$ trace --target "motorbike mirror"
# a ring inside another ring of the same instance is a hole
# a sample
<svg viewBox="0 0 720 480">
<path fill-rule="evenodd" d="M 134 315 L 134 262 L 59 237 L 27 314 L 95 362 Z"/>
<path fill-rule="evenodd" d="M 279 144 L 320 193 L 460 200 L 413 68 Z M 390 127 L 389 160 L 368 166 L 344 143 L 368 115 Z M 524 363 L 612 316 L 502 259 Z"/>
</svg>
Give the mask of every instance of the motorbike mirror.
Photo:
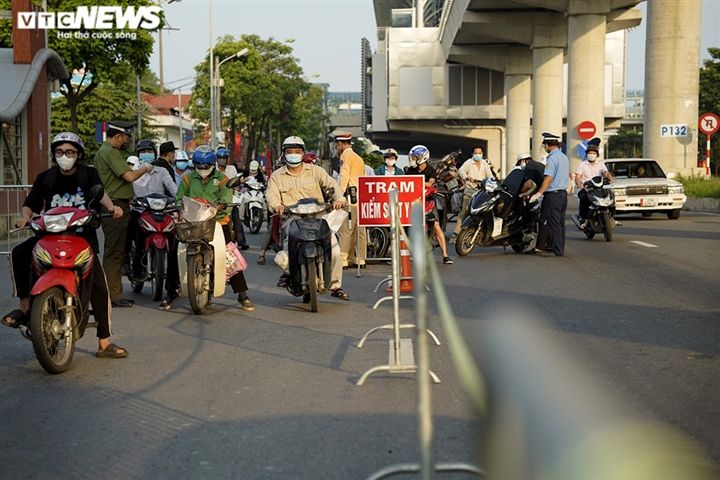
<svg viewBox="0 0 720 480">
<path fill-rule="evenodd" d="M 99 202 L 103 197 L 105 193 L 104 186 L 100 184 L 98 184 L 91 187 L 90 192 L 92 199 Z"/>
<path fill-rule="evenodd" d="M 238 175 L 227 182 L 227 187 L 233 189 L 237 187 L 241 184 L 241 179 L 243 178 L 239 175 Z"/>
</svg>

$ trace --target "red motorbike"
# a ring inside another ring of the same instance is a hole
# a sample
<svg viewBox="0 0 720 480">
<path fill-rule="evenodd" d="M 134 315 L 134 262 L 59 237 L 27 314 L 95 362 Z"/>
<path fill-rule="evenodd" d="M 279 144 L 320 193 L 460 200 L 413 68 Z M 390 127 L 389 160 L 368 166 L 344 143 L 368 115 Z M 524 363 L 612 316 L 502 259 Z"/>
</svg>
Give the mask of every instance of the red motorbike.
<svg viewBox="0 0 720 480">
<path fill-rule="evenodd" d="M 171 214 L 179 209 L 174 204 L 174 198 L 159 194 L 151 194 L 135 199 L 132 203 L 133 208 L 143 210 L 138 221 L 138 228 L 145 240 L 143 245 L 135 245 L 131 255 L 135 259 L 131 273 L 128 277 L 135 293 L 141 293 L 145 282 L 150 281 L 153 300 L 158 301 L 162 298 L 164 281 L 166 277 L 168 256 L 171 243 L 174 239 L 175 223 Z M 142 248 L 141 253 L 136 250 Z"/>
<path fill-rule="evenodd" d="M 95 257 L 92 248 L 85 238 L 78 235 L 81 230 L 99 228 L 101 215 L 95 211 L 69 207 L 54 207 L 33 220 L 29 227 L 40 237 L 32 252 L 32 267 L 38 278 L 30 292 L 31 306 L 27 331 L 21 330 L 22 335 L 31 340 L 38 361 L 48 373 L 57 374 L 67 370 L 74 355 L 74 343 L 84 335 L 86 327 L 97 327 L 96 323 L 89 324 L 89 304 L 92 285 L 92 271 Z M 96 201 L 102 198 L 104 191 L 102 185 L 91 188 L 91 196 Z"/>
</svg>

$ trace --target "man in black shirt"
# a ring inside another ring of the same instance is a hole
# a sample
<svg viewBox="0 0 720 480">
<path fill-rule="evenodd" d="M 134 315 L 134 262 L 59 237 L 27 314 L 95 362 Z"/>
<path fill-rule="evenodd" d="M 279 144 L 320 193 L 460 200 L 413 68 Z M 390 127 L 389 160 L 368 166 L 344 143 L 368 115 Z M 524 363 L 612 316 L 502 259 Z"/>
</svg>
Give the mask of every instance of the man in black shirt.
<svg viewBox="0 0 720 480">
<path fill-rule="evenodd" d="M 516 168 L 520 168 L 523 175 L 521 193 L 530 195 L 538 189 L 544 180 L 545 165 L 532 159 L 529 154 L 521 153 L 516 164 Z M 549 238 L 546 222 L 546 211 L 542 209 L 538 221 L 538 234 L 535 247 L 524 253 L 531 254 L 535 254 L 543 252 L 547 249 L 547 245 Z M 513 170 L 508 176 L 515 174 L 516 170 Z"/>
<path fill-rule="evenodd" d="M 154 160 L 153 165 L 164 168 L 169 172 L 170 175 L 174 180 L 175 176 L 174 170 L 172 164 L 174 164 L 176 156 L 176 150 L 179 150 L 179 148 L 175 147 L 173 141 L 169 141 L 161 144 L 159 150 L 159 156 Z"/>
<path fill-rule="evenodd" d="M 80 163 L 84 155 L 84 145 L 80 137 L 69 131 L 56 136 L 51 147 L 57 165 L 39 174 L 23 205 L 21 213 L 22 217 L 17 223 L 17 227 L 23 227 L 31 221 L 33 215 L 55 207 L 65 206 L 86 209 L 91 200 L 90 190 L 93 186 L 102 184 L 97 170 Z M 110 299 L 104 271 L 97 255 L 99 249 L 97 236 L 94 229 L 85 229 L 81 234 L 89 243 L 95 254 L 93 265 L 93 276 L 90 297 L 95 318 L 98 324 L 97 335 L 99 340 L 98 357 L 107 358 L 120 358 L 128 356 L 127 351 L 110 342 Z M 0 321 L 4 325 L 15 328 L 27 323 L 30 304 L 30 291 L 37 278 L 31 266 L 32 252 L 40 237 L 33 237 L 18 245 L 11 251 L 10 264 L 14 288 L 14 295 L 20 298 L 19 308 L 4 316 Z M 114 205 L 109 196 L 105 193 L 100 202 L 115 218 L 119 218 L 124 214 L 122 208 Z"/>
<path fill-rule="evenodd" d="M 410 150 L 410 165 L 406 173 L 408 175 L 423 175 L 425 178 L 425 187 L 428 188 L 432 187 L 436 181 L 437 174 L 434 168 L 429 165 L 428 162 L 430 156 L 429 151 L 424 145 L 417 145 Z M 446 241 L 440 225 L 436 207 L 433 211 L 435 217 L 434 228 L 435 234 L 443 256 L 443 264 L 454 264 L 447 253 L 446 246 Z"/>
</svg>

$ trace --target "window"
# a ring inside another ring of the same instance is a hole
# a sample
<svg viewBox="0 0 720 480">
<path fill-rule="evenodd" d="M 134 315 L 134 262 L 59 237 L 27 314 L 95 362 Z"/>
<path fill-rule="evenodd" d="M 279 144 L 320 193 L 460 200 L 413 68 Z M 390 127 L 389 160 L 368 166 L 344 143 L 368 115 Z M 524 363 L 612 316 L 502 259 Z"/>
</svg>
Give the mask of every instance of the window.
<svg viewBox="0 0 720 480">
<path fill-rule="evenodd" d="M 447 84 L 448 88 L 447 97 L 449 106 L 503 105 L 504 100 L 504 73 L 477 67 L 461 65 L 448 65 Z"/>
<path fill-rule="evenodd" d="M 19 185 L 23 184 L 23 172 L 22 129 L 21 116 L 17 116 L 12 123 L 3 124 L 2 131 L 2 145 L 3 157 L 2 180 L 2 185 Z"/>
</svg>

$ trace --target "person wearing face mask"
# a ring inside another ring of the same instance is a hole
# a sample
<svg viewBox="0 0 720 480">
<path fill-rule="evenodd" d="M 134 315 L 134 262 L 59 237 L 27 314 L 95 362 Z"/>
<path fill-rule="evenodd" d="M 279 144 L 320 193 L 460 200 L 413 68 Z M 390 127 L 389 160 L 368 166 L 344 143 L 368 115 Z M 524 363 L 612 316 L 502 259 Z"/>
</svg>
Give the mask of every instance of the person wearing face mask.
<svg viewBox="0 0 720 480">
<path fill-rule="evenodd" d="M 579 215 L 582 230 L 587 226 L 589 213 L 590 201 L 584 186 L 585 182 L 597 176 L 604 176 L 608 178 L 612 184 L 614 178 L 608 170 L 603 162 L 598 160 L 599 151 L 598 146 L 594 144 L 589 144 L 586 150 L 586 155 L 587 161 L 580 163 L 575 172 L 574 182 L 578 190 L 579 208 Z"/>
<path fill-rule="evenodd" d="M 357 204 L 350 204 L 349 209 L 350 218 L 348 222 L 344 222 L 339 232 L 340 238 L 340 246 L 343 258 L 343 268 L 355 267 L 359 264 L 361 268 L 365 268 L 366 248 L 366 228 L 357 226 L 357 219 L 358 215 Z M 357 187 L 357 178 L 365 173 L 364 161 L 352 148 L 352 133 L 336 130 L 333 134 L 341 162 L 339 182 L 340 186 L 339 190 L 343 196 L 348 197 L 349 189 Z"/>
<path fill-rule="evenodd" d="M 216 153 L 210 146 L 200 146 L 194 151 L 193 162 L 196 170 L 185 175 L 178 187 L 175 201 L 178 205 L 182 203 L 184 197 L 206 200 L 213 203 L 232 203 L 232 190 L 227 187 L 228 177 L 216 168 Z M 166 295 L 159 307 L 162 310 L 169 310 L 178 297 L 177 289 L 180 284 L 179 279 L 179 271 L 177 262 L 169 262 L 166 286 Z M 240 271 L 228 279 L 234 293 L 238 294 L 237 300 L 244 311 L 254 311 L 255 307 L 247 294 L 248 288 L 243 271 Z M 221 225 L 226 245 L 231 242 L 230 209 L 226 208 L 217 211 L 216 220 Z M 177 258 L 177 247 L 170 253 L 169 258 Z"/>
<path fill-rule="evenodd" d="M 468 205 L 473 194 L 479 190 L 479 182 L 485 179 L 494 177 L 489 163 L 485 160 L 482 145 L 475 145 L 472 149 L 473 154 L 471 158 L 465 161 L 458 171 L 459 174 L 465 182 L 465 187 L 463 191 L 463 203 L 451 238 L 449 243 L 455 243 L 456 239 L 462 228 L 462 223 L 469 214 Z"/>
<path fill-rule="evenodd" d="M 550 252 L 542 251 L 539 255 L 549 257 L 559 257 L 564 256 L 565 240 L 565 218 L 567 206 L 567 191 L 570 177 L 569 160 L 560 149 L 560 143 L 561 137 L 551 133 L 544 132 L 542 146 L 547 155 L 543 182 L 538 191 L 531 198 L 532 202 L 543 196 L 542 208 L 545 212 L 549 240 Z"/>
<path fill-rule="evenodd" d="M 375 171 L 375 175 L 403 175 L 404 173 L 400 168 L 396 166 L 398 154 L 396 150 L 392 148 L 388 148 L 387 150 L 383 152 L 383 158 L 385 159 L 385 163 L 377 168 Z"/>
<path fill-rule="evenodd" d="M 21 218 L 17 223 L 17 227 L 25 227 L 31 220 L 33 215 L 60 206 L 76 207 L 82 209 L 91 208 L 98 209 L 97 205 L 88 206 L 92 198 L 90 191 L 94 185 L 103 185 L 97 170 L 82 163 L 84 156 L 84 144 L 80 137 L 71 132 L 64 132 L 56 135 L 50 147 L 56 166 L 39 173 L 21 208 Z M 111 334 L 111 312 L 108 289 L 103 268 L 98 256 L 99 248 L 95 229 L 86 229 L 77 233 L 87 240 L 94 253 L 93 277 L 90 298 L 95 319 L 98 323 L 97 334 L 99 341 L 96 356 L 106 358 L 122 358 L 128 356 L 128 352 L 109 341 Z M 0 322 L 8 327 L 17 328 L 29 321 L 30 293 L 37 277 L 31 266 L 32 252 L 40 237 L 34 236 L 15 247 L 10 254 L 10 270 L 14 287 L 14 295 L 20 298 L 19 308 L 5 315 Z M 123 216 L 123 209 L 115 205 L 106 192 L 99 203 L 117 219 Z"/>
<path fill-rule="evenodd" d="M 169 174 L 171 178 L 174 177 L 174 173 L 172 165 L 176 159 L 176 152 L 180 148 L 175 147 L 173 141 L 168 141 L 161 144 L 159 151 L 159 155 L 154 161 L 154 165 L 158 167 L 164 168 Z"/>
<path fill-rule="evenodd" d="M 178 151 L 176 155 L 175 161 L 173 165 L 173 177 L 176 184 L 179 184 L 185 174 L 189 172 L 189 158 L 186 152 L 182 151 Z"/>
<path fill-rule="evenodd" d="M 229 179 L 235 178 L 238 174 L 237 170 L 235 166 L 229 163 L 229 151 L 224 148 L 219 148 L 216 153 L 217 161 L 217 169 L 221 172 L 225 174 Z"/>
<path fill-rule="evenodd" d="M 125 253 L 129 215 L 129 204 L 133 197 L 132 183 L 146 173 L 152 171 L 154 167 L 151 163 L 147 163 L 142 167 L 134 170 L 129 166 L 120 150 L 125 144 L 129 142 L 134 131 L 134 122 L 112 121 L 107 123 L 106 139 L 100 147 L 94 158 L 94 164 L 108 195 L 116 206 L 121 207 L 125 213 L 121 218 L 102 218 L 102 227 L 105 238 L 103 257 L 103 266 L 107 278 L 112 306 L 117 307 L 133 307 L 134 301 L 124 298 L 122 276 L 130 273 L 130 264 L 129 257 Z"/>
</svg>

